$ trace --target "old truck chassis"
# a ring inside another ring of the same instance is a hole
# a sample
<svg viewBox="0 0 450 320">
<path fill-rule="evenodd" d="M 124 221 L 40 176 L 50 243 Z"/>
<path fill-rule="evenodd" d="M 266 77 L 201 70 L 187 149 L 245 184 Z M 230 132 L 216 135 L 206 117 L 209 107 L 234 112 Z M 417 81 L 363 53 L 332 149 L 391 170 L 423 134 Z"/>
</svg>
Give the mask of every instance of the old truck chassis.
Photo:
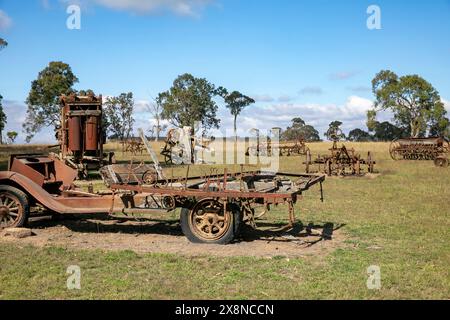
<svg viewBox="0 0 450 320">
<path fill-rule="evenodd" d="M 40 207 L 57 214 L 91 214 L 96 213 L 107 214 L 122 213 L 126 215 L 164 213 L 180 208 L 180 221 L 183 232 L 190 241 L 223 244 L 229 243 L 238 235 L 240 227 L 244 223 L 255 226 L 255 219 L 270 210 L 272 205 L 284 204 L 288 205 L 289 227 L 295 223 L 294 206 L 301 194 L 315 184 L 322 184 L 325 177 L 320 175 L 256 172 L 241 172 L 230 174 L 226 170 L 221 174 L 211 174 L 200 177 L 189 177 L 188 173 L 182 178 L 161 179 L 161 173 L 148 164 L 113 165 L 104 167 L 101 172 L 110 189 L 106 192 L 84 192 L 74 187 L 73 182 L 78 172 L 66 165 L 55 156 L 31 155 L 11 156 L 9 171 L 0 172 L 0 227 L 22 226 L 26 223 L 31 207 Z M 263 210 L 260 214 L 255 213 L 255 206 L 260 206 Z"/>
</svg>

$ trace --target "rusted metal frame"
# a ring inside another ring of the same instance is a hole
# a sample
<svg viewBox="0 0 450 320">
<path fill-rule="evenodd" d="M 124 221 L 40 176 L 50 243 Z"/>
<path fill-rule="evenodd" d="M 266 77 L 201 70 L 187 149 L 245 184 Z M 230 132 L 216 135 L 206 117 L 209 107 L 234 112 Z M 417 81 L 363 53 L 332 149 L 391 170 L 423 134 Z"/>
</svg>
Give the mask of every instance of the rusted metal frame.
<svg viewBox="0 0 450 320">
<path fill-rule="evenodd" d="M 255 175 L 257 175 L 261 173 L 261 171 L 246 171 L 248 172 L 239 173 L 235 173 L 233 176 L 236 178 L 240 178 L 241 176 L 244 177 Z M 206 175 L 199 175 L 201 176 L 197 176 L 187 177 L 188 181 L 197 180 L 206 180 Z M 180 181 L 179 180 L 179 178 L 174 178 L 170 179 L 167 179 L 168 184 L 172 183 Z M 207 176 L 212 180 L 210 181 L 216 181 L 213 179 L 211 179 L 211 174 Z M 157 180 L 160 182 L 166 181 L 166 180 Z M 201 182 L 198 183 L 201 184 L 205 182 L 203 181 Z M 220 174 L 219 177 L 220 179 Z"/>
<path fill-rule="evenodd" d="M 214 197 L 221 198 L 219 197 L 236 198 L 255 198 L 273 200 L 279 199 L 283 199 L 287 200 L 301 194 L 302 190 L 297 191 L 289 193 L 274 193 L 252 192 L 244 192 L 232 190 L 225 190 L 217 192 L 211 191 L 196 190 L 190 189 L 182 190 L 174 188 L 157 188 L 144 186 L 128 185 L 121 185 L 113 184 L 111 187 L 112 190 L 135 191 L 133 192 L 166 195 L 178 195 L 188 197 Z"/>
</svg>

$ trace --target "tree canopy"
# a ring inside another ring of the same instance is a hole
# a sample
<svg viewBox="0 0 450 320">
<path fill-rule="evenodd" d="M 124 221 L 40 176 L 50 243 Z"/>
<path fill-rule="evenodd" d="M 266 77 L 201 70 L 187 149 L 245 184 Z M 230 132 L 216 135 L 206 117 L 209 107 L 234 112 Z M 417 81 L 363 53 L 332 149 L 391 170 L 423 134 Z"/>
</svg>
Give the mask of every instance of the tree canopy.
<svg viewBox="0 0 450 320">
<path fill-rule="evenodd" d="M 1 50 L 6 47 L 8 46 L 8 42 L 2 38 L 0 38 L 0 50 Z"/>
<path fill-rule="evenodd" d="M 374 130 L 374 134 L 373 136 L 375 141 L 390 141 L 401 138 L 407 136 L 407 134 L 403 129 L 398 127 L 394 125 L 389 122 L 385 121 L 386 122 L 377 122 Z"/>
<path fill-rule="evenodd" d="M 18 135 L 19 134 L 15 131 L 10 131 L 8 132 L 7 133 L 8 143 L 13 144 Z"/>
<path fill-rule="evenodd" d="M 340 139 L 344 139 L 346 138 L 344 133 L 342 133 L 341 128 L 340 128 L 343 123 L 340 121 L 336 121 L 338 120 L 331 122 L 327 131 L 324 135 L 328 140 L 332 140 L 336 138 Z"/>
<path fill-rule="evenodd" d="M 305 121 L 298 117 L 293 119 L 292 118 L 292 123 L 282 134 L 282 138 L 286 140 L 292 140 L 303 139 L 311 142 L 316 141 L 320 141 L 319 133 L 312 125 L 307 125 Z"/>
<path fill-rule="evenodd" d="M 200 122 L 205 130 L 212 128 L 218 128 L 220 121 L 216 116 L 218 108 L 217 104 L 213 99 L 218 93 L 214 85 L 203 78 L 197 78 L 189 74 L 183 74 L 175 79 L 171 88 L 167 91 L 160 93 L 156 100 L 162 107 L 162 119 L 167 120 L 173 125 L 177 127 L 191 126 L 193 129 L 196 122 Z"/>
<path fill-rule="evenodd" d="M 400 77 L 392 71 L 387 70 L 383 70 L 376 75 L 372 82 L 372 90 L 375 96 L 374 110 L 370 116 L 374 117 L 376 111 L 381 110 L 389 110 L 393 112 L 395 121 L 398 127 L 402 128 L 409 131 L 412 137 L 424 136 L 428 130 L 430 135 L 441 135 L 445 130 L 448 124 L 448 120 L 445 116 L 446 112 L 438 92 L 431 84 L 421 77 L 417 75 L 408 75 Z"/>
<path fill-rule="evenodd" d="M 34 135 L 44 127 L 49 126 L 53 126 L 56 130 L 60 124 L 60 112 L 59 97 L 63 94 L 67 95 L 74 92 L 72 86 L 79 81 L 73 73 L 69 65 L 62 62 L 50 62 L 48 66 L 39 73 L 37 79 L 32 82 L 30 91 L 26 102 L 28 106 L 26 119 L 23 125 L 23 127 L 27 135 L 26 140 L 28 142 L 32 139 Z"/>
<path fill-rule="evenodd" d="M 350 131 L 347 137 L 347 140 L 357 142 L 364 142 L 371 141 L 373 138 L 371 134 L 370 133 L 358 128 L 357 128 Z"/>
<path fill-rule="evenodd" d="M 255 100 L 243 94 L 238 91 L 234 91 L 230 93 L 226 92 L 228 91 L 221 86 L 218 90 L 219 95 L 223 97 L 224 101 L 225 101 L 226 107 L 230 112 L 233 117 L 234 134 L 237 138 L 237 118 L 240 113 L 248 106 L 256 102 Z"/>
<path fill-rule="evenodd" d="M 118 139 L 123 140 L 129 138 L 132 132 L 133 128 L 134 121 L 133 116 L 134 103 L 133 99 L 133 95 L 130 91 L 129 93 L 123 93 L 116 97 L 108 97 L 105 102 L 103 112 L 105 117 L 104 130 L 111 133 L 111 135 Z M 105 129 L 105 125 L 107 126 Z"/>
</svg>

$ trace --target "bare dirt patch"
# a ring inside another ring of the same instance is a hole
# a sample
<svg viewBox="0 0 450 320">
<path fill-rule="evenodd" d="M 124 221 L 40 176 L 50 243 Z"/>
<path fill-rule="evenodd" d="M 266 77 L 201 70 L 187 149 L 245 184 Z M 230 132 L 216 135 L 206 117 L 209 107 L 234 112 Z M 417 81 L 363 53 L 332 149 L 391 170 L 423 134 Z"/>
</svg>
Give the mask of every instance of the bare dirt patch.
<svg viewBox="0 0 450 320">
<path fill-rule="evenodd" d="M 31 222 L 31 226 L 34 236 L 22 239 L 17 239 L 0 232 L 0 242 L 10 242 L 24 245 L 28 244 L 40 247 L 54 246 L 77 249 L 96 249 L 108 251 L 131 250 L 137 253 L 168 253 L 189 256 L 203 256 L 207 255 L 224 257 L 233 256 L 272 257 L 278 256 L 291 257 L 296 257 L 320 254 L 326 254 L 344 245 L 345 236 L 338 226 L 328 225 L 304 226 L 300 224 L 290 231 L 279 231 L 279 225 L 264 221 L 258 223 L 259 229 L 246 228 L 238 240 L 226 246 L 216 245 L 194 244 L 189 242 L 182 233 L 178 221 L 156 220 L 127 220 L 96 216 L 92 218 L 64 218 L 57 221 L 48 220 Z M 331 239 L 325 241 L 324 234 L 331 235 Z"/>
</svg>

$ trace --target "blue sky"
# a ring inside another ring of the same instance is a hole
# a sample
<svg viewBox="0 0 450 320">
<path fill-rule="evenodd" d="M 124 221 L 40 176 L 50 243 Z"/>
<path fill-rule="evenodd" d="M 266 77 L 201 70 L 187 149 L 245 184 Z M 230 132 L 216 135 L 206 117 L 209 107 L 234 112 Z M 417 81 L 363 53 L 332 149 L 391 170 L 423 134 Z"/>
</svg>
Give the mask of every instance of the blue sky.
<svg viewBox="0 0 450 320">
<path fill-rule="evenodd" d="M 51 60 L 68 62 L 80 81 L 75 88 L 93 90 L 104 95 L 115 95 L 130 91 L 134 93 L 137 106 L 135 115 L 137 126 L 150 127 L 152 120 L 142 106 L 162 91 L 168 89 L 177 75 L 187 72 L 233 90 L 238 90 L 255 98 L 258 102 L 246 110 L 238 120 L 240 124 L 240 134 L 253 127 L 265 129 L 275 126 L 286 127 L 294 116 L 302 117 L 322 132 L 332 120 L 343 120 L 345 132 L 356 127 L 365 128 L 365 112 L 370 108 L 373 97 L 370 90 L 370 81 L 380 69 L 390 69 L 400 75 L 418 73 L 435 86 L 450 109 L 450 0 L 423 1 L 383 0 L 307 0 L 303 1 L 275 0 L 59 0 L 0 0 L 0 37 L 6 38 L 10 46 L 0 52 L 0 90 L 9 119 L 7 129 L 20 131 L 26 108 L 24 104 L 31 82 Z M 67 14 L 66 9 L 69 4 L 78 4 L 81 8 L 81 30 L 69 30 L 66 26 Z M 377 4 L 381 10 L 381 30 L 369 30 L 366 25 L 368 5 Z M 221 107 L 222 128 L 231 128 L 231 122 L 225 109 Z M 51 130 L 45 130 L 33 142 L 44 142 L 53 137 Z M 20 132 L 19 140 L 25 136 Z M 380 115 L 388 119 L 389 115 Z"/>
</svg>

